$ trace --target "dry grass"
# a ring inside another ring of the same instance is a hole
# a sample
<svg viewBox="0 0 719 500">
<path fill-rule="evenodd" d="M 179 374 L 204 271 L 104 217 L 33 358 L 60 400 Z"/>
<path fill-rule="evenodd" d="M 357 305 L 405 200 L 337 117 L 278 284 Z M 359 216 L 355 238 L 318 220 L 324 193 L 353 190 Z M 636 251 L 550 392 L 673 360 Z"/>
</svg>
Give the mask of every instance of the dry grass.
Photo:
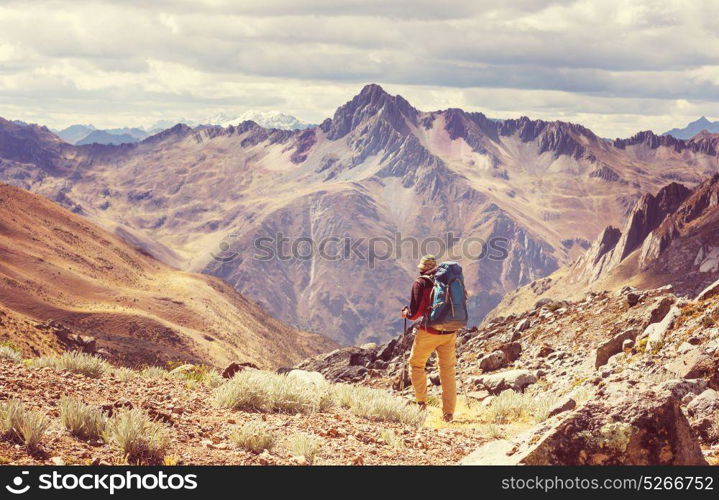
<svg viewBox="0 0 719 500">
<path fill-rule="evenodd" d="M 65 370 L 79 373 L 91 378 L 98 378 L 110 370 L 111 366 L 101 358 L 80 352 L 73 351 L 67 352 L 58 357 L 43 357 L 32 360 L 30 366 L 37 368 L 48 367 L 57 370 Z"/>
<path fill-rule="evenodd" d="M 381 436 L 383 440 L 387 445 L 396 450 L 404 449 L 404 442 L 402 438 L 398 436 L 392 429 L 386 429 L 381 432 Z"/>
<path fill-rule="evenodd" d="M 6 344 L 2 344 L 4 345 L 0 345 L 0 358 L 6 359 L 12 361 L 16 363 L 20 363 L 23 359 L 21 353 L 15 348 Z"/>
<path fill-rule="evenodd" d="M 507 424 L 522 421 L 527 421 L 537 423 L 546 420 L 551 409 L 557 403 L 559 398 L 555 396 L 545 396 L 539 397 L 536 395 L 528 393 L 520 393 L 510 390 L 506 390 L 501 393 L 490 402 L 489 406 L 484 409 L 483 416 L 485 421 L 496 424 Z"/>
<path fill-rule="evenodd" d="M 257 453 L 259 453 L 265 450 L 271 451 L 274 447 L 277 439 L 276 436 L 267 425 L 262 422 L 254 421 L 235 428 L 230 436 L 231 442 L 240 448 Z"/>
<path fill-rule="evenodd" d="M 118 447 L 124 454 L 128 462 L 134 464 L 148 464 L 155 465 L 163 463 L 164 457 L 170 443 L 169 431 L 160 423 L 151 421 L 145 413 L 138 409 L 121 409 L 113 417 L 109 419 L 103 436 L 105 441 Z"/>
<path fill-rule="evenodd" d="M 28 449 L 33 450 L 37 449 L 50 425 L 50 420 L 45 414 L 37 411 L 26 410 L 22 402 L 15 400 L 10 400 L 0 405 L 0 430 L 5 438 L 22 442 Z"/>
<path fill-rule="evenodd" d="M 415 405 L 402 398 L 395 396 L 387 391 L 346 384 L 335 384 L 333 390 L 337 404 L 350 409 L 353 414 L 370 420 L 396 422 L 420 427 L 427 415 Z"/>
<path fill-rule="evenodd" d="M 292 453 L 296 456 L 305 458 L 309 464 L 313 464 L 322 447 L 322 441 L 319 439 L 309 434 L 303 433 L 298 433 L 293 435 L 289 439 L 289 447 Z"/>
<path fill-rule="evenodd" d="M 319 386 L 286 376 L 259 370 L 247 370 L 237 374 L 231 380 L 215 389 L 215 401 L 221 407 L 237 410 L 251 410 L 264 412 L 293 413 L 309 413 L 328 410 L 332 405 L 332 398 L 330 392 L 330 384 Z"/>
<path fill-rule="evenodd" d="M 103 412 L 76 399 L 70 398 L 63 398 L 60 403 L 60 417 L 63 424 L 71 434 L 81 439 L 89 440 L 90 439 L 96 440 L 101 438 L 107 424 L 107 417 Z"/>
</svg>

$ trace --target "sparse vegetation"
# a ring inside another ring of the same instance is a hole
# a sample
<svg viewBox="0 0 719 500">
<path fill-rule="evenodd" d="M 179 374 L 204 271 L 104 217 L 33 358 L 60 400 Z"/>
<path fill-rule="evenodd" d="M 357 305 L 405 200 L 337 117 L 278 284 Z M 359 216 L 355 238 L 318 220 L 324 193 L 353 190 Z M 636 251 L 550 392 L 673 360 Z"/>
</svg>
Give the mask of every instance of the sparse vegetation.
<svg viewBox="0 0 719 500">
<path fill-rule="evenodd" d="M 398 450 L 404 448 L 404 441 L 391 429 L 386 429 L 381 432 L 381 436 L 385 443 L 395 450 Z"/>
<path fill-rule="evenodd" d="M 506 390 L 495 397 L 484 411 L 488 422 L 498 424 L 505 424 L 523 420 L 527 421 L 540 422 L 546 420 L 551 409 L 558 401 L 557 397 L 544 396 L 540 397 L 529 393 L 520 393 L 510 390 Z"/>
<path fill-rule="evenodd" d="M 47 367 L 58 370 L 65 370 L 79 373 L 91 378 L 98 378 L 111 369 L 111 366 L 105 361 L 99 357 L 80 352 L 73 351 L 65 353 L 58 357 L 42 357 L 31 361 L 30 365 L 35 368 L 40 368 Z"/>
<path fill-rule="evenodd" d="M 23 359 L 21 354 L 17 348 L 7 344 L 0 344 L 0 358 L 6 359 L 12 361 L 16 363 L 20 363 Z"/>
<path fill-rule="evenodd" d="M 60 417 L 63 424 L 71 434 L 81 439 L 101 439 L 107 423 L 107 417 L 103 412 L 76 399 L 70 398 L 63 398 L 60 403 Z"/>
<path fill-rule="evenodd" d="M 203 384 L 209 387 L 214 388 L 218 387 L 225 382 L 220 373 L 216 370 L 210 367 L 203 365 L 194 365 L 191 369 L 178 372 L 170 375 L 187 381 L 191 387 L 197 384 Z"/>
<path fill-rule="evenodd" d="M 103 436 L 105 441 L 118 447 L 126 456 L 128 463 L 139 464 L 161 464 L 171 441 L 168 430 L 161 423 L 151 421 L 145 413 L 138 409 L 121 409 L 113 417 L 108 420 Z"/>
<path fill-rule="evenodd" d="M 18 440 L 24 444 L 29 450 L 36 450 L 50 425 L 50 420 L 44 413 L 37 411 L 26 410 L 23 403 L 17 400 L 10 400 L 0 405 L 0 430 L 6 439 Z"/>
<path fill-rule="evenodd" d="M 221 407 L 239 410 L 253 410 L 265 412 L 300 413 L 308 413 L 327 410 L 332 404 L 332 397 L 330 393 L 330 385 L 319 386 L 283 375 L 257 370 L 248 370 L 239 373 L 228 382 L 218 387 L 215 391 L 215 401 Z"/>
<path fill-rule="evenodd" d="M 266 450 L 270 451 L 274 448 L 276 441 L 276 436 L 266 424 L 258 421 L 253 421 L 237 427 L 233 431 L 230 436 L 231 442 L 240 448 L 257 453 Z"/>
<path fill-rule="evenodd" d="M 305 458 L 309 464 L 313 464 L 317 455 L 320 451 L 322 446 L 322 441 L 314 436 L 304 433 L 298 433 L 291 436 L 289 440 L 289 447 L 292 453 L 296 456 L 301 456 Z"/>
<path fill-rule="evenodd" d="M 139 376 L 138 372 L 129 368 L 125 367 L 119 367 L 112 370 L 113 375 L 120 381 L 125 382 L 132 380 Z"/>
<path fill-rule="evenodd" d="M 426 414 L 415 405 L 408 404 L 407 400 L 393 395 L 387 391 L 346 384 L 335 384 L 333 389 L 337 402 L 342 406 L 350 409 L 354 414 L 371 420 L 397 422 L 410 425 L 419 426 L 424 422 Z"/>
</svg>

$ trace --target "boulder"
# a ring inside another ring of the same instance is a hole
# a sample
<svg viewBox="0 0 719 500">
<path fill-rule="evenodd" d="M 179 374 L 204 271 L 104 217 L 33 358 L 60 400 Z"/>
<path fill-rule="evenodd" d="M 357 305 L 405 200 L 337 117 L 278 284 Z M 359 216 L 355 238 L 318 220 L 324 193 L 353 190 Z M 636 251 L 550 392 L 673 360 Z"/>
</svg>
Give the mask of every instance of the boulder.
<svg viewBox="0 0 719 500">
<path fill-rule="evenodd" d="M 538 309 L 553 303 L 554 301 L 553 299 L 544 297 L 546 298 L 544 298 L 540 299 L 535 302 L 534 309 Z"/>
<path fill-rule="evenodd" d="M 682 400 L 688 395 L 698 395 L 705 391 L 707 387 L 707 382 L 702 379 L 693 379 L 689 380 L 681 379 L 674 379 L 663 382 L 657 389 L 669 391 L 677 400 Z"/>
<path fill-rule="evenodd" d="M 504 366 L 505 362 L 505 358 L 503 352 L 499 350 L 486 354 L 478 360 L 479 368 L 485 372 L 489 372 L 494 371 Z"/>
<path fill-rule="evenodd" d="M 650 308 L 648 317 L 646 320 L 646 324 L 647 326 L 660 321 L 664 318 L 671 308 L 675 301 L 673 297 L 665 296 L 655 301 L 655 303 Z"/>
<path fill-rule="evenodd" d="M 525 318 L 516 324 L 514 328 L 514 332 L 519 333 L 520 333 L 526 330 L 531 327 L 531 323 L 529 319 L 530 318 Z"/>
<path fill-rule="evenodd" d="M 537 378 L 533 373 L 528 370 L 517 369 L 488 375 L 477 376 L 473 380 L 474 385 L 478 387 L 486 390 L 491 394 L 497 394 L 510 389 L 519 392 L 523 391 L 527 386 L 536 382 Z"/>
<path fill-rule="evenodd" d="M 303 382 L 307 384 L 318 386 L 328 383 L 324 376 L 320 373 L 315 371 L 309 371 L 297 369 L 292 369 L 287 375 L 287 377 Z"/>
<path fill-rule="evenodd" d="M 635 341 L 632 339 L 625 339 L 622 344 L 622 350 L 626 353 L 631 352 L 635 345 Z"/>
<path fill-rule="evenodd" d="M 548 418 L 571 410 L 575 409 L 577 405 L 576 400 L 570 395 L 563 398 L 551 408 L 548 414 Z"/>
<path fill-rule="evenodd" d="M 646 327 L 642 335 L 643 338 L 647 337 L 647 344 L 646 346 L 649 351 L 654 351 L 660 349 L 663 345 L 665 336 L 668 331 L 673 328 L 676 318 L 681 315 L 681 311 L 677 306 L 672 306 L 668 313 L 664 316 L 662 320 L 656 323 L 653 323 Z"/>
<path fill-rule="evenodd" d="M 641 295 L 635 292 L 628 292 L 626 296 L 627 304 L 631 307 L 635 306 L 639 301 Z"/>
<path fill-rule="evenodd" d="M 706 465 L 700 446 L 679 406 L 679 402 L 667 391 L 658 392 L 646 387 L 639 390 L 629 387 L 616 398 L 599 397 L 568 413 L 562 413 L 544 422 L 512 441 L 505 440 L 495 441 L 478 449 L 463 460 L 461 464 L 483 465 Z"/>
<path fill-rule="evenodd" d="M 699 301 L 708 299 L 713 297 L 719 294 L 719 279 L 704 289 L 695 299 Z"/>
<path fill-rule="evenodd" d="M 681 355 L 665 366 L 666 370 L 674 374 L 676 377 L 684 379 L 696 379 L 706 377 L 710 377 L 716 375 L 716 362 L 714 358 L 704 352 L 700 348 L 696 348 Z"/>
<path fill-rule="evenodd" d="M 687 406 L 687 412 L 689 416 L 710 415 L 719 410 L 719 392 L 713 389 L 707 389 L 693 399 Z"/>
<path fill-rule="evenodd" d="M 231 362 L 226 366 L 222 372 L 222 377 L 229 379 L 233 377 L 237 373 L 246 369 L 252 368 L 253 369 L 258 369 L 258 367 L 252 363 L 246 362 Z"/>
<path fill-rule="evenodd" d="M 555 350 L 551 345 L 544 343 L 541 347 L 537 355 L 537 356 L 541 358 L 546 357 L 555 352 Z"/>
<path fill-rule="evenodd" d="M 503 344 L 499 347 L 499 351 L 503 353 L 505 363 L 510 363 L 514 361 L 519 358 L 522 351 L 522 345 L 518 342 L 514 341 Z"/>
<path fill-rule="evenodd" d="M 627 330 L 614 336 L 600 345 L 596 350 L 595 355 L 595 370 L 606 364 L 611 356 L 622 352 L 624 341 L 629 340 L 634 341 L 638 334 L 638 330 Z"/>
</svg>

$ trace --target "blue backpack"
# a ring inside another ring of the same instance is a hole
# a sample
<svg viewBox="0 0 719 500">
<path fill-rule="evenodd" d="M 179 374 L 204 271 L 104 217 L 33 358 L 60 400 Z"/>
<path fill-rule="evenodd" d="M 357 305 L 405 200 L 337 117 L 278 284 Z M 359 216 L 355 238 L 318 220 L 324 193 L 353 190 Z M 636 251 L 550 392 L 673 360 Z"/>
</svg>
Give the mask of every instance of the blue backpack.
<svg viewBox="0 0 719 500">
<path fill-rule="evenodd" d="M 438 266 L 433 278 L 426 276 L 433 281 L 433 289 L 430 296 L 431 306 L 429 317 L 424 320 L 426 325 L 439 331 L 455 331 L 466 326 L 468 321 L 467 296 L 463 276 L 463 270 L 457 262 L 448 261 L 442 263 Z"/>
</svg>

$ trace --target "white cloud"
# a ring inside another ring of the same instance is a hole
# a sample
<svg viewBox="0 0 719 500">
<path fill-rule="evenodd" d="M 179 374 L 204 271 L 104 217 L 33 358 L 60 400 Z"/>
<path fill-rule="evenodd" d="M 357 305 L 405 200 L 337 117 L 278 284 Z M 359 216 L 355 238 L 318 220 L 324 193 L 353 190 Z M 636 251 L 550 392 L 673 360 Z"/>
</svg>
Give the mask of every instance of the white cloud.
<svg viewBox="0 0 719 500">
<path fill-rule="evenodd" d="M 363 83 L 376 82 L 404 95 L 419 108 L 464 107 L 500 117 L 522 115 L 580 121 L 605 136 L 627 135 L 644 128 L 661 130 L 682 124 L 702 114 L 719 117 L 719 33 L 717 22 L 719 7 L 715 2 L 668 0 L 457 1 L 299 0 L 176 0 L 140 1 L 39 0 L 31 2 L 6 0 L 0 8 L 0 115 L 60 126 L 76 122 L 92 122 L 100 126 L 139 125 L 157 119 L 184 116 L 191 118 L 222 112 L 277 109 L 317 123 L 357 92 Z"/>
</svg>

